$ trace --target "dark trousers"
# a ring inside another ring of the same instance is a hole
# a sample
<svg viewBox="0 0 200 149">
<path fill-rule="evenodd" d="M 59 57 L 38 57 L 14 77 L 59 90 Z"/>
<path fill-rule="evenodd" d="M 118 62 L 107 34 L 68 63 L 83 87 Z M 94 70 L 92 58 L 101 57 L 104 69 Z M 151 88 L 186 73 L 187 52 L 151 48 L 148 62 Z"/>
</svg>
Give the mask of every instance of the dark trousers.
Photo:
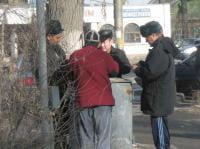
<svg viewBox="0 0 200 149">
<path fill-rule="evenodd" d="M 78 115 L 78 133 L 80 149 L 110 149 L 111 141 L 111 117 L 112 107 L 110 106 L 98 106 L 100 107 L 90 108 L 86 108 L 80 111 Z"/>
<path fill-rule="evenodd" d="M 151 116 L 151 123 L 153 138 L 156 149 L 170 149 L 170 136 L 169 132 L 168 127 L 167 117 L 161 116 L 163 117 L 157 117 Z"/>
</svg>

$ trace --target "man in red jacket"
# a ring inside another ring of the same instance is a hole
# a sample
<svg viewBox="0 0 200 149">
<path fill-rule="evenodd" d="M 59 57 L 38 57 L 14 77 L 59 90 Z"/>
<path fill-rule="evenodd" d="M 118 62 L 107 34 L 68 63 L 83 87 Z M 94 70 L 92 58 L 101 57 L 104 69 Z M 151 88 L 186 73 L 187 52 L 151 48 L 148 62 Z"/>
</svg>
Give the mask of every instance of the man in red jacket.
<svg viewBox="0 0 200 149">
<path fill-rule="evenodd" d="M 78 115 L 78 129 L 79 137 L 80 149 L 110 149 L 111 125 L 111 115 L 112 107 L 115 104 L 111 88 L 111 84 L 109 80 L 109 75 L 113 75 L 117 76 L 119 71 L 119 67 L 117 63 L 113 60 L 111 56 L 105 52 L 97 49 L 99 42 L 99 34 L 93 31 L 91 31 L 86 34 L 86 39 L 85 47 L 73 53 L 70 58 L 70 65 L 75 76 L 77 80 L 77 96 L 75 101 L 78 108 L 80 108 L 80 111 Z"/>
</svg>

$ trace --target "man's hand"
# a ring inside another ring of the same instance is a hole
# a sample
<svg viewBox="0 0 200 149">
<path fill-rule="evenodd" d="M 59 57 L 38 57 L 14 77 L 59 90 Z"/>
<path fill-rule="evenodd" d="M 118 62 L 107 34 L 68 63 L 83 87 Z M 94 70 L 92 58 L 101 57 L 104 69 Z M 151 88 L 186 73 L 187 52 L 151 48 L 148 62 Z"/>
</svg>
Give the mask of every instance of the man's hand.
<svg viewBox="0 0 200 149">
<path fill-rule="evenodd" d="M 138 66 L 139 68 L 139 63 L 136 63 L 132 65 L 132 68 L 135 70 Z"/>
</svg>

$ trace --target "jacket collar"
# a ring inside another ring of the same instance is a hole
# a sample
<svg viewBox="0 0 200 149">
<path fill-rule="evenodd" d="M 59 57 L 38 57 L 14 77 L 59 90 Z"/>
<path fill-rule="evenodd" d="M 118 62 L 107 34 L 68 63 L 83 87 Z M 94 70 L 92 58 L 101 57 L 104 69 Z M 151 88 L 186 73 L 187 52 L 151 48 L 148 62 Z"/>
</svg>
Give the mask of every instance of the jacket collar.
<svg viewBox="0 0 200 149">
<path fill-rule="evenodd" d="M 153 42 L 151 46 L 154 48 L 157 47 L 158 43 L 159 44 L 162 37 L 159 37 L 158 39 Z"/>
<path fill-rule="evenodd" d="M 116 52 L 117 50 L 118 49 L 114 47 L 112 46 L 111 45 L 111 49 L 110 53 Z"/>
</svg>

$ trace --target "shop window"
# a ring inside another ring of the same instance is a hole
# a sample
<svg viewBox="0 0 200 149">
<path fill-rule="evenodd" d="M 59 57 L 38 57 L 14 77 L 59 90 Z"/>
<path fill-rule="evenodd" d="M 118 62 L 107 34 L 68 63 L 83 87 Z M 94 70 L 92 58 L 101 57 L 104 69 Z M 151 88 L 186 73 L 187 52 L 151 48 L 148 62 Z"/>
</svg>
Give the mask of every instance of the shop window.
<svg viewBox="0 0 200 149">
<path fill-rule="evenodd" d="M 139 26 L 133 23 L 128 24 L 125 28 L 124 33 L 124 39 L 125 43 L 136 43 L 141 42 L 141 39 Z"/>
<path fill-rule="evenodd" d="M 8 4 L 8 0 L 0 0 L 0 3 L 7 4 Z"/>
</svg>

